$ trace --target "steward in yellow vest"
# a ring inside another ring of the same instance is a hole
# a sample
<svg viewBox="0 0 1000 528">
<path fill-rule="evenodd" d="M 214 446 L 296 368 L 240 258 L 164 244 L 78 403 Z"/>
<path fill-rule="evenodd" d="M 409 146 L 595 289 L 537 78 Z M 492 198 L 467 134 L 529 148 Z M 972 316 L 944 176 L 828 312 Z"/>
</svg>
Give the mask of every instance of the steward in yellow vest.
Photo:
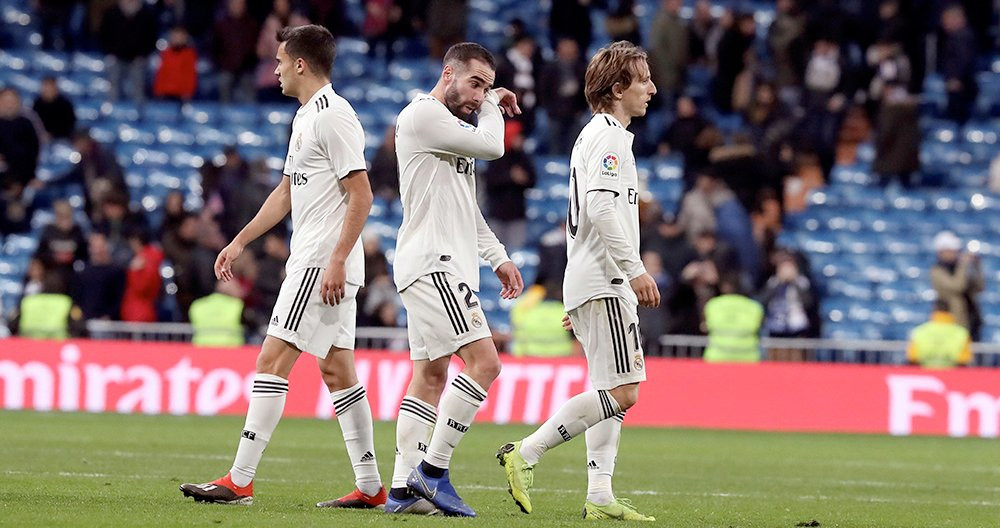
<svg viewBox="0 0 1000 528">
<path fill-rule="evenodd" d="M 968 330 L 957 323 L 955 317 L 947 311 L 942 309 L 935 309 L 929 321 L 918 326 L 911 333 L 911 337 L 907 352 L 907 358 L 911 363 L 920 365 L 926 368 L 934 368 L 941 369 L 970 364 L 972 358 L 971 349 L 971 338 Z"/>
<path fill-rule="evenodd" d="M 240 298 L 222 292 L 218 291 L 209 295 L 198 299 L 193 302 L 189 310 L 189 318 L 194 330 L 192 342 L 195 346 L 218 347 L 236 347 L 244 344 L 244 329 L 242 323 L 244 304 Z M 217 291 L 225 287 L 217 286 Z"/>
<path fill-rule="evenodd" d="M 572 337 L 562 326 L 562 320 L 565 314 L 565 308 L 562 302 L 554 298 L 556 292 L 550 292 L 543 287 L 536 285 L 529 289 L 517 302 L 511 311 L 513 342 L 512 355 L 517 356 L 546 357 L 569 356 L 573 354 Z"/>
<path fill-rule="evenodd" d="M 67 339 L 69 335 L 69 320 L 74 309 L 72 299 L 67 295 L 59 293 L 37 293 L 23 297 L 20 304 L 19 323 L 18 332 L 20 336 L 36 339 Z"/>
<path fill-rule="evenodd" d="M 763 307 L 757 301 L 735 293 L 726 293 L 710 300 L 705 304 L 704 313 L 708 336 L 708 345 L 703 355 L 706 362 L 758 362 L 760 358 L 759 336 L 764 316 Z"/>
</svg>

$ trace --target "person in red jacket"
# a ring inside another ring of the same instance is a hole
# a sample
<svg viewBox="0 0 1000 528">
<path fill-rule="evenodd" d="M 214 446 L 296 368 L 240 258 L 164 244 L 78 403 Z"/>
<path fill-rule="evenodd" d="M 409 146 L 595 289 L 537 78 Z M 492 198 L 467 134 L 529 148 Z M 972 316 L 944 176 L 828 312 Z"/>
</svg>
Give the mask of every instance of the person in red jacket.
<svg viewBox="0 0 1000 528">
<path fill-rule="evenodd" d="M 196 69 L 197 55 L 195 48 L 190 45 L 187 31 L 182 26 L 171 29 L 169 36 L 169 45 L 160 55 L 161 63 L 154 80 L 153 91 L 155 97 L 189 101 L 195 93 L 197 82 L 197 73 Z"/>
<path fill-rule="evenodd" d="M 160 265 L 163 259 L 163 251 L 156 246 L 150 243 L 149 234 L 143 230 L 137 230 L 130 234 L 129 243 L 134 255 L 129 265 L 126 275 L 126 282 L 121 309 L 121 317 L 122 321 L 141 322 L 156 322 L 157 318 L 155 303 L 159 297 L 162 283 L 159 270 Z"/>
</svg>

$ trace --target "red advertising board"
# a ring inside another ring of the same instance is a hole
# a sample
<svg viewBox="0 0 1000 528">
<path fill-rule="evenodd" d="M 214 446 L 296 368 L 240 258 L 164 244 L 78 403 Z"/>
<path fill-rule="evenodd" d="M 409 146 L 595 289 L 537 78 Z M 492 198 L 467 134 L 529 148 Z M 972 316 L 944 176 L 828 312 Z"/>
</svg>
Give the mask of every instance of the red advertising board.
<svg viewBox="0 0 1000 528">
<path fill-rule="evenodd" d="M 1000 423 L 1000 375 L 993 368 L 934 371 L 903 367 L 792 363 L 732 364 L 706 364 L 699 361 L 649 358 L 646 364 L 648 381 L 642 385 L 639 404 L 628 412 L 626 425 L 762 430 L 946 435 L 997 437 Z M 257 351 L 253 346 L 235 349 L 197 348 L 187 344 L 79 340 L 62 342 L 9 339 L 0 341 L 0 408 L 162 414 L 244 414 L 249 396 Z M 524 359 L 503 357 L 504 366 L 476 420 L 500 423 L 540 423 L 570 396 L 589 388 L 583 359 Z M 410 377 L 411 365 L 405 352 L 357 351 L 358 378 L 366 385 L 375 419 L 393 419 Z M 326 418 L 334 417 L 332 405 L 311 357 L 304 355 L 292 371 L 285 415 Z M 460 359 L 452 362 L 453 375 L 458 373 Z"/>
</svg>

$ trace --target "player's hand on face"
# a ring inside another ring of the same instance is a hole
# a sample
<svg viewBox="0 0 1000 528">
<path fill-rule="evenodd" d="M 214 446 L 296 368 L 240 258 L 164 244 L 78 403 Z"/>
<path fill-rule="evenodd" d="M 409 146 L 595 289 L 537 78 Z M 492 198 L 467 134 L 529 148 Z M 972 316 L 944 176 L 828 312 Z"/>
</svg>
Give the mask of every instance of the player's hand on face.
<svg viewBox="0 0 1000 528">
<path fill-rule="evenodd" d="M 648 273 L 644 274 L 631 280 L 630 284 L 637 297 L 640 306 L 650 308 L 654 308 L 658 306 L 660 302 L 660 294 L 657 286 L 654 280 Z"/>
<path fill-rule="evenodd" d="M 515 94 L 509 90 L 503 87 L 494 89 L 499 99 L 499 104 L 504 113 L 511 117 L 522 114 L 517 102 L 517 98 Z"/>
<path fill-rule="evenodd" d="M 323 274 L 321 285 L 321 298 L 324 304 L 333 305 L 337 305 L 345 297 L 346 283 L 346 269 L 343 262 L 331 262 Z"/>
<path fill-rule="evenodd" d="M 245 248 L 234 241 L 221 250 L 214 265 L 214 270 L 217 280 L 228 281 L 233 279 L 233 275 L 231 269 L 233 262 L 239 258 Z"/>
<path fill-rule="evenodd" d="M 497 276 L 501 281 L 502 287 L 500 294 L 501 298 L 506 299 L 513 299 L 520 295 L 523 289 L 523 280 L 519 270 L 513 262 L 508 261 L 497 268 L 495 272 Z"/>
<path fill-rule="evenodd" d="M 573 328 L 572 325 L 570 318 L 568 314 L 565 314 L 562 320 L 562 328 L 567 331 L 572 331 Z"/>
</svg>

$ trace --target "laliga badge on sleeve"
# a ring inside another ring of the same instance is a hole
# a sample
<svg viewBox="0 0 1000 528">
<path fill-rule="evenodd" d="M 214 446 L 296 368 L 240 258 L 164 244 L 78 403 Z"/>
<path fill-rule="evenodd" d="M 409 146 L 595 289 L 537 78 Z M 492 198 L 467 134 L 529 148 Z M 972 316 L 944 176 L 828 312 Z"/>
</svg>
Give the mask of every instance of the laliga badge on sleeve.
<svg viewBox="0 0 1000 528">
<path fill-rule="evenodd" d="M 619 181 L 620 175 L 621 157 L 617 154 L 613 152 L 608 152 L 603 155 L 601 160 L 600 175 L 602 178 L 615 181 Z"/>
</svg>

